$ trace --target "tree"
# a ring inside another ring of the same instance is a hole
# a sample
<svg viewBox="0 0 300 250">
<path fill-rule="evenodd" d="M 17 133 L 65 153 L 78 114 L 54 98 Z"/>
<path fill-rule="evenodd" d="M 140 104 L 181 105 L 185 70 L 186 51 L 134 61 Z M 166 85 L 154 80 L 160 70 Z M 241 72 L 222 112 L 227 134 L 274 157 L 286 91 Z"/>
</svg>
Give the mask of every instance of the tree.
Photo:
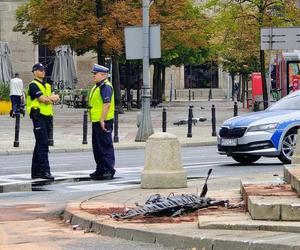
<svg viewBox="0 0 300 250">
<path fill-rule="evenodd" d="M 141 25 L 142 19 L 142 6 L 140 0 L 103 0 L 99 1 L 81 0 L 31 0 L 26 4 L 21 6 L 16 12 L 17 24 L 13 30 L 32 35 L 34 43 L 42 44 L 52 49 L 62 44 L 69 44 L 78 54 L 82 54 L 90 50 L 96 51 L 99 46 L 99 41 L 101 41 L 103 48 L 103 54 L 117 60 L 124 55 L 124 27 L 131 25 Z M 156 0 L 151 8 L 150 14 L 151 24 L 161 24 L 161 30 L 163 56 L 173 54 L 173 61 L 178 63 L 188 59 L 191 63 L 200 57 L 195 53 L 201 50 L 199 49 L 207 44 L 206 30 L 203 27 L 206 20 L 199 10 L 193 6 L 191 0 Z M 120 92 L 119 87 L 120 83 L 116 83 L 116 98 L 120 101 Z M 173 62 L 163 58 L 156 65 L 164 63 L 164 65 L 169 65 Z M 96 13 L 96 1 L 98 5 L 101 3 L 101 15 Z M 112 77 L 119 79 L 118 75 Z M 188 55 L 183 55 L 184 50 Z M 118 74 L 118 70 L 114 72 Z"/>
<path fill-rule="evenodd" d="M 261 68 L 263 83 L 264 108 L 267 108 L 268 104 L 268 99 L 267 86 L 265 76 L 265 61 L 264 52 L 260 50 L 259 46 L 260 36 L 260 27 L 278 26 L 285 27 L 299 24 L 300 18 L 299 11 L 296 7 L 296 0 L 241 0 L 209 0 L 207 5 L 204 7 L 218 10 L 214 17 L 214 23 L 210 26 L 214 29 L 215 38 L 212 42 L 215 46 L 219 48 L 219 56 L 226 59 L 226 55 L 230 55 L 228 59 L 233 60 L 233 63 L 243 64 L 248 62 L 253 57 L 259 58 Z"/>
<path fill-rule="evenodd" d="M 162 39 L 162 56 L 161 60 L 154 60 L 153 94 L 155 95 L 153 98 L 158 100 L 158 102 L 162 102 L 162 94 L 164 93 L 165 81 L 165 68 L 172 65 L 180 66 L 183 65 L 200 64 L 207 60 L 208 52 L 208 43 L 209 31 L 204 27 L 207 27 L 208 19 L 205 15 L 201 13 L 198 7 L 194 6 L 192 2 L 188 0 L 170 0 L 168 1 L 155 1 L 153 12 L 158 13 L 153 15 L 157 17 L 156 22 L 160 24 L 162 29 L 161 33 Z M 163 75 L 161 78 L 161 72 Z"/>
<path fill-rule="evenodd" d="M 56 47 L 65 44 L 69 44 L 78 54 L 82 54 L 87 51 L 94 49 L 100 37 L 98 30 L 100 25 L 95 14 L 95 4 L 93 1 L 81 0 L 65 0 L 61 1 L 57 0 L 30 0 L 29 3 L 20 6 L 16 11 L 17 24 L 14 28 L 14 31 L 18 31 L 32 36 L 34 44 L 41 44 L 46 46 L 52 50 Z"/>
</svg>

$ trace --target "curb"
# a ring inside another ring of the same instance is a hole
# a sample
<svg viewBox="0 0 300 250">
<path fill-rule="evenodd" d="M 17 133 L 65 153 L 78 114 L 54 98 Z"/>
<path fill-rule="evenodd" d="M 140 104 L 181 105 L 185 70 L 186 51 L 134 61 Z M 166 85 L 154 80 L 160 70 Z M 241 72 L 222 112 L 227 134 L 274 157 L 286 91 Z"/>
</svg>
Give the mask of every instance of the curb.
<svg viewBox="0 0 300 250">
<path fill-rule="evenodd" d="M 90 180 L 91 178 L 87 176 L 75 176 L 77 177 L 65 178 L 58 178 L 53 181 L 45 180 L 41 179 L 29 180 L 11 183 L 0 184 L 0 193 L 17 192 L 29 192 L 33 191 L 34 188 L 38 186 L 42 186 L 51 184 L 64 183 L 68 183 Z"/>
<path fill-rule="evenodd" d="M 80 211 L 80 215 L 73 213 L 72 208 L 67 207 L 63 213 L 62 218 L 66 223 L 70 223 L 72 225 L 78 225 L 87 232 L 92 232 L 106 236 L 114 238 L 119 238 L 132 241 L 137 241 L 146 243 L 159 244 L 170 247 L 182 248 L 184 249 L 188 248 L 205 249 L 209 249 L 213 250 L 213 239 L 204 239 L 184 236 L 180 236 L 175 234 L 159 233 L 152 232 L 139 229 L 134 229 L 122 227 L 108 225 L 104 223 L 93 221 L 86 212 Z M 247 243 L 243 248 L 238 248 L 241 250 L 248 249 Z"/>
<path fill-rule="evenodd" d="M 241 237 L 237 237 L 233 234 L 231 238 L 227 237 L 237 228 L 231 228 L 231 230 L 225 230 L 221 232 L 219 228 L 217 232 L 214 236 L 206 232 L 202 236 L 199 228 L 193 231 L 181 231 L 178 233 L 171 233 L 159 232 L 156 228 L 150 229 L 148 224 L 149 230 L 143 229 L 129 228 L 128 225 L 124 224 L 122 226 L 110 225 L 104 222 L 99 221 L 95 216 L 79 209 L 81 203 L 73 203 L 67 205 L 61 217 L 64 222 L 69 224 L 78 226 L 86 232 L 91 232 L 114 238 L 119 238 L 127 240 L 136 241 L 147 243 L 158 244 L 168 247 L 172 247 L 182 249 L 194 249 L 217 250 L 255 250 L 259 249 L 270 250 L 280 249 L 295 250 L 300 248 L 297 244 L 293 245 L 292 238 L 297 240 L 298 234 L 293 234 L 291 237 L 291 242 L 284 243 L 279 241 L 287 236 L 285 236 L 270 232 L 266 232 L 266 236 L 253 236 L 249 235 L 249 238 L 243 239 L 242 235 L 248 231 L 238 231 Z M 103 195 L 119 191 L 114 191 L 102 194 Z M 175 227 L 172 231 L 176 231 Z"/>
<path fill-rule="evenodd" d="M 79 148 L 81 147 L 75 148 L 53 148 L 49 147 L 49 153 L 62 153 L 83 152 L 90 152 L 92 151 L 92 147 L 86 148 Z M 208 141 L 206 142 L 185 142 L 181 143 L 182 148 L 183 147 L 187 147 L 206 146 L 213 146 L 217 144 L 217 142 L 215 141 Z M 143 142 L 137 145 L 115 144 L 114 143 L 115 150 L 139 149 L 144 149 L 146 144 L 144 143 L 146 142 Z M 33 153 L 33 149 L 27 149 L 23 150 L 17 150 L 19 151 L 14 150 L 10 150 L 0 151 L 0 156 L 7 155 L 14 155 L 31 154 Z"/>
</svg>

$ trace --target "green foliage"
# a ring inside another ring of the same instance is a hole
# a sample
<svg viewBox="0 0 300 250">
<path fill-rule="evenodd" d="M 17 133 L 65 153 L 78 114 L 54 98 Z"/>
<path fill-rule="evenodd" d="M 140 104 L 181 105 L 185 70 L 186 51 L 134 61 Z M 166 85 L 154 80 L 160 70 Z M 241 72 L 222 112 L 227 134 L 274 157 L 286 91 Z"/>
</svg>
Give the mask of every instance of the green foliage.
<svg viewBox="0 0 300 250">
<path fill-rule="evenodd" d="M 209 49 L 205 48 L 189 48 L 182 46 L 177 46 L 177 47 L 171 50 L 167 50 L 163 51 L 162 56 L 162 62 L 164 66 L 168 66 L 173 65 L 177 66 L 184 65 L 191 65 L 189 64 L 196 65 L 203 64 L 208 59 L 209 55 Z"/>
<path fill-rule="evenodd" d="M 9 101 L 10 99 L 10 89 L 9 84 L 1 83 L 0 81 L 0 101 Z"/>
<path fill-rule="evenodd" d="M 212 45 L 211 48 L 222 61 L 225 71 L 236 74 L 246 74 L 258 70 L 260 64 L 259 60 L 260 42 L 260 27 L 286 27 L 299 25 L 300 15 L 299 9 L 296 6 L 296 0 L 263 0 L 208 0 L 203 10 L 207 9 L 215 11 L 211 21 L 209 24 L 209 28 L 214 35 L 210 41 Z"/>
</svg>

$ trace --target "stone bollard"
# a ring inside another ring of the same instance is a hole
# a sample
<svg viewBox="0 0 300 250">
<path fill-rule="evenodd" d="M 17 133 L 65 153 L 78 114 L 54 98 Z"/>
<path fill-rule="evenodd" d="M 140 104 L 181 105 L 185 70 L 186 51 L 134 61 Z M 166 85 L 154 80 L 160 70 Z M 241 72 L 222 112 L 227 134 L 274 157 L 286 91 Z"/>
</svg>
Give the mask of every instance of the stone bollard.
<svg viewBox="0 0 300 250">
<path fill-rule="evenodd" d="M 153 134 L 149 137 L 146 143 L 145 158 L 145 166 L 142 172 L 141 177 L 141 188 L 183 188 L 187 186 L 187 176 L 186 172 L 183 168 L 181 158 L 180 143 L 175 135 L 163 132 Z"/>
<path fill-rule="evenodd" d="M 295 164 L 299 165 L 300 163 L 300 132 L 298 129 L 297 134 L 296 146 L 292 157 L 292 164 Z"/>
</svg>

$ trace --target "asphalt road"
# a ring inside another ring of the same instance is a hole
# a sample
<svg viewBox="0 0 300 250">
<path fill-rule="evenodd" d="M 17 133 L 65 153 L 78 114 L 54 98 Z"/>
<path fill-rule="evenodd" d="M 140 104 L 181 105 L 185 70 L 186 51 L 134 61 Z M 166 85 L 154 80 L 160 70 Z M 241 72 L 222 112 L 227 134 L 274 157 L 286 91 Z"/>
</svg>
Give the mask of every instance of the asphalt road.
<svg viewBox="0 0 300 250">
<path fill-rule="evenodd" d="M 82 231 L 73 230 L 71 226 L 66 226 L 59 221 L 57 214 L 63 209 L 66 204 L 75 200 L 110 190 L 118 189 L 139 184 L 140 176 L 144 163 L 144 150 L 118 150 L 116 154 L 116 178 L 111 181 L 86 181 L 75 183 L 63 183 L 37 187 L 34 192 L 6 193 L 0 194 L 0 240 L 2 231 L 6 240 L 6 245 L 0 245 L 0 249 L 13 249 L 19 247 L 19 249 L 58 249 L 167 249 L 152 245 L 113 239 L 93 234 L 86 234 Z M 213 169 L 211 178 L 219 178 L 227 176 L 235 177 L 258 173 L 269 173 L 282 176 L 282 165 L 279 160 L 271 158 L 262 158 L 257 163 L 250 166 L 241 166 L 229 157 L 218 155 L 215 146 L 209 147 L 192 147 L 182 148 L 182 161 L 188 174 L 188 178 L 201 178 L 205 177 L 209 168 Z M 86 174 L 93 172 L 95 165 L 92 152 L 79 152 L 77 153 L 62 153 L 50 154 L 51 169 L 54 175 L 60 172 L 68 172 Z M 31 159 L 32 155 L 9 155 L 0 157 L 0 178 L 7 178 L 11 176 L 24 176 L 29 178 Z"/>
</svg>

